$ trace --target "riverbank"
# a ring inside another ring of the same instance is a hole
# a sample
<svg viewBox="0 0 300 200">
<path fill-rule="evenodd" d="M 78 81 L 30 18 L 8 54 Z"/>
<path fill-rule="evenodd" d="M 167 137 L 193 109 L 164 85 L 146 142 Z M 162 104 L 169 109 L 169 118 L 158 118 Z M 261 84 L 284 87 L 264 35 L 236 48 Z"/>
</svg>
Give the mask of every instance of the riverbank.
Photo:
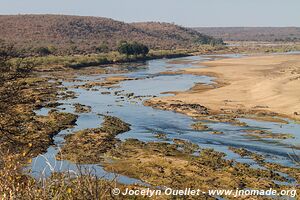
<svg viewBox="0 0 300 200">
<path fill-rule="evenodd" d="M 84 55 L 74 55 L 58 56 L 52 55 L 41 57 L 27 57 L 22 60 L 24 60 L 31 63 L 35 66 L 35 70 L 41 72 L 48 72 L 65 71 L 75 69 L 75 70 L 80 69 L 87 67 L 96 67 L 115 64 L 116 65 L 127 63 L 132 63 L 143 62 L 149 60 L 164 58 L 172 58 L 183 57 L 192 55 L 192 54 L 196 50 L 177 49 L 179 50 L 168 50 L 150 51 L 148 55 L 145 56 L 141 55 L 126 55 L 118 53 L 113 51 L 108 53 L 92 54 Z M 20 59 L 15 59 L 11 61 L 16 64 Z"/>
<path fill-rule="evenodd" d="M 150 100 L 150 104 L 165 104 L 169 105 L 179 101 L 182 104 L 200 104 L 213 111 L 219 113 L 247 113 L 252 114 L 264 112 L 270 115 L 274 115 L 286 117 L 298 120 L 300 119 L 300 93 L 299 89 L 300 83 L 300 55 L 265 55 L 263 56 L 254 56 L 239 58 L 224 59 L 197 63 L 198 66 L 208 66 L 206 67 L 185 69 L 182 73 L 201 75 L 211 75 L 217 78 L 213 86 L 203 85 L 199 84 L 188 91 L 178 93 L 174 96 L 163 97 Z"/>
<path fill-rule="evenodd" d="M 198 121 L 186 116 L 171 112 L 166 112 L 141 105 L 142 101 L 154 96 L 159 96 L 168 91 L 185 91 L 196 83 L 203 82 L 193 88 L 194 92 L 205 84 L 209 85 L 212 79 L 208 77 L 195 76 L 187 74 L 179 75 L 161 75 L 167 70 L 184 70 L 189 66 L 208 58 L 194 56 L 181 59 L 149 61 L 144 67 L 139 65 L 135 68 L 122 66 L 120 71 L 115 65 L 109 66 L 123 75 L 118 74 L 108 71 L 102 71 L 107 68 L 87 68 L 54 73 L 40 73 L 44 78 L 44 84 L 37 82 L 33 86 L 38 87 L 41 92 L 45 91 L 46 84 L 52 84 L 55 90 L 45 95 L 54 95 L 46 101 L 40 99 L 40 104 L 30 109 L 34 116 L 45 121 L 61 111 L 77 115 L 76 125 L 72 128 L 62 127 L 62 131 L 53 133 L 53 145 L 46 143 L 43 147 L 48 148 L 46 153 L 32 159 L 32 154 L 26 154 L 26 162 L 30 163 L 29 167 L 32 172 L 50 174 L 43 179 L 49 185 L 42 185 L 31 177 L 19 171 L 12 173 L 11 169 L 4 171 L 0 171 L 0 184 L 12 187 L 22 184 L 30 186 L 22 190 L 21 195 L 50 196 L 56 197 L 48 188 L 58 191 L 62 199 L 76 198 L 82 193 L 87 193 L 105 199 L 112 199 L 110 190 L 117 185 L 123 192 L 125 187 L 144 189 L 143 185 L 134 185 L 132 179 L 147 183 L 150 188 L 165 186 L 179 189 L 188 187 L 199 188 L 204 191 L 220 188 L 227 184 L 229 188 L 249 188 L 266 189 L 271 187 L 278 189 L 294 189 L 293 184 L 299 181 L 299 169 L 284 165 L 282 154 L 287 148 L 248 139 L 248 135 L 257 133 L 255 125 L 242 129 L 253 131 L 242 133 L 239 126 L 244 126 L 238 119 L 232 118 L 225 119 L 233 124 L 221 124 Z M 173 104 L 172 108 L 185 112 L 188 110 L 197 114 L 222 120 L 222 115 L 216 116 L 212 110 L 198 104 L 187 104 L 178 102 Z M 128 182 L 123 182 L 113 177 L 107 178 L 106 173 L 115 173 L 119 176 L 125 177 Z M 13 179 L 12 183 L 5 182 L 7 174 L 12 174 Z M 31 144 L 26 144 L 26 148 L 35 149 L 37 141 Z M 67 175 L 73 171 L 80 176 L 76 178 Z M 57 121 L 51 120 L 50 126 L 62 121 L 59 117 Z M 271 137 L 271 133 L 257 132 L 261 135 Z M 57 111 L 49 109 L 43 111 L 35 109 L 49 107 Z M 106 115 L 115 116 L 109 121 L 105 120 Z M 87 175 L 78 169 L 86 169 L 88 163 Z M 215 199 L 204 195 L 198 198 Z M 99 179 L 92 175 L 94 169 L 97 174 Z M 5 160 L 4 164 L 10 164 L 15 162 Z M 53 155 L 60 160 L 52 159 Z M 9 194 L 10 189 L 3 192 Z M 263 151 L 258 147 L 263 145 Z M 20 175 L 25 178 L 19 180 Z M 279 161 L 278 165 L 273 160 Z"/>
<path fill-rule="evenodd" d="M 151 50 L 146 56 L 138 55 L 131 55 L 127 56 L 114 51 L 108 52 L 109 53 L 89 54 L 69 55 L 63 56 L 53 55 L 38 57 L 27 57 L 23 60 L 30 62 L 34 65 L 36 71 L 47 72 L 66 71 L 72 69 L 80 69 L 88 67 L 96 67 L 110 65 L 118 65 L 122 64 L 131 63 L 144 62 L 150 60 L 166 58 L 177 58 L 195 55 L 202 55 L 225 54 L 243 54 L 280 53 L 300 50 L 300 46 L 298 43 L 292 44 L 271 44 L 273 43 L 267 45 L 258 43 L 251 44 L 245 43 L 240 43 L 239 45 L 235 44 L 234 46 L 228 45 L 227 46 L 223 45 L 212 46 L 210 45 L 203 45 L 196 47 L 192 47 L 188 49 L 160 50 Z M 16 63 L 20 60 L 19 59 L 15 59 L 11 62 Z"/>
</svg>

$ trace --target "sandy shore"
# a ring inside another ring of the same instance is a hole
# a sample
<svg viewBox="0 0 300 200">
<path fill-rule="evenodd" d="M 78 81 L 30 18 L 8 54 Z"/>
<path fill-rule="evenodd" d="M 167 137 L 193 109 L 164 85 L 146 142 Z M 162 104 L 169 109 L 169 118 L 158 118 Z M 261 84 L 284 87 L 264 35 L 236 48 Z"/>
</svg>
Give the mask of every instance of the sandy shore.
<svg viewBox="0 0 300 200">
<path fill-rule="evenodd" d="M 219 111 L 230 110 L 257 111 L 262 110 L 274 112 L 284 116 L 296 119 L 300 119 L 300 55 L 270 55 L 266 56 L 254 56 L 242 58 L 224 59 L 198 63 L 202 66 L 208 66 L 205 68 L 199 68 L 187 69 L 182 73 L 187 73 L 203 75 L 212 75 L 217 77 L 215 87 L 209 87 L 201 85 L 196 86 L 189 91 L 178 93 L 174 96 L 152 99 L 152 103 L 159 101 L 170 103 L 180 100 L 184 103 L 194 103 L 200 104 L 212 110 Z"/>
</svg>

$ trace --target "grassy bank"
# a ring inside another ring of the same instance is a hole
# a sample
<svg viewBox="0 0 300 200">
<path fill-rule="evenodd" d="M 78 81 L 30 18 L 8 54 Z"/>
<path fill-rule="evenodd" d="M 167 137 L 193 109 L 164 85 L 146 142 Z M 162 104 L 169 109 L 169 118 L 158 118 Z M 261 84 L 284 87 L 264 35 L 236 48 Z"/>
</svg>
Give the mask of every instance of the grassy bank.
<svg viewBox="0 0 300 200">
<path fill-rule="evenodd" d="M 164 51 L 151 51 L 148 55 L 144 56 L 140 55 L 134 56 L 135 55 L 128 56 L 121 54 L 117 52 L 104 53 L 100 54 L 82 55 L 62 56 L 55 56 L 35 57 L 31 57 L 25 58 L 26 61 L 31 62 L 35 65 L 37 70 L 47 71 L 47 70 L 51 71 L 60 70 L 67 68 L 79 69 L 79 68 L 95 66 L 110 64 L 114 64 L 134 62 L 150 60 L 153 59 L 164 58 L 181 57 L 191 55 L 192 52 L 185 50 L 177 50 L 171 51 L 168 50 Z M 12 61 L 14 62 L 18 62 L 19 58 Z"/>
<path fill-rule="evenodd" d="M 28 57 L 22 60 L 25 61 L 30 62 L 34 65 L 36 70 L 41 71 L 58 71 L 66 69 L 78 69 L 86 67 L 98 66 L 110 64 L 117 64 L 146 61 L 154 59 L 182 57 L 194 55 L 224 54 L 245 54 L 268 53 L 281 53 L 300 50 L 300 44 L 274 44 L 266 45 L 264 44 L 242 43 L 237 46 L 219 46 L 203 45 L 187 49 L 163 50 L 151 50 L 146 56 L 140 55 L 125 55 L 115 51 L 112 51 L 108 53 L 93 54 L 81 55 L 74 55 L 58 56 L 52 55 L 40 57 Z M 12 62 L 16 63 L 21 59 L 13 59 Z"/>
<path fill-rule="evenodd" d="M 156 51 L 152 50 L 145 56 L 139 55 L 127 55 L 121 54 L 115 51 L 107 53 L 96 54 L 82 55 L 58 56 L 53 56 L 53 55 L 41 57 L 28 57 L 22 60 L 30 62 L 34 65 L 36 70 L 43 71 L 51 71 L 62 70 L 68 68 L 78 69 L 85 67 L 97 66 L 109 64 L 117 64 L 134 62 L 145 61 L 154 59 L 167 58 L 172 58 L 188 56 L 193 55 L 199 53 L 208 53 L 225 49 L 225 46 L 215 46 L 205 45 L 200 47 L 202 49 L 196 48 L 187 49 L 165 50 L 160 50 Z M 13 59 L 12 62 L 16 63 L 21 59 Z"/>
</svg>

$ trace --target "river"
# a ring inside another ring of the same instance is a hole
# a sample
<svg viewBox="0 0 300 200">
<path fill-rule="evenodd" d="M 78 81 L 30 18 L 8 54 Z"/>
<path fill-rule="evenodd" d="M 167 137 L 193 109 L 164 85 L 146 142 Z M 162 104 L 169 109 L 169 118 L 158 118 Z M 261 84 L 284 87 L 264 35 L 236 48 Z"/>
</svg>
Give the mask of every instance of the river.
<svg viewBox="0 0 300 200">
<path fill-rule="evenodd" d="M 294 166 L 293 161 L 289 158 L 289 154 L 298 153 L 300 152 L 291 148 L 292 145 L 296 145 L 300 143 L 300 125 L 290 120 L 288 124 L 283 124 L 271 122 L 264 122 L 248 119 L 239 119 L 243 122 L 245 122 L 250 126 L 244 127 L 235 126 L 228 123 L 207 123 L 208 127 L 214 130 L 223 132 L 225 134 L 219 135 L 209 134 L 209 131 L 196 131 L 191 128 L 191 124 L 195 123 L 197 120 L 182 114 L 169 111 L 155 109 L 143 105 L 143 101 L 153 96 L 157 96 L 174 95 L 163 93 L 169 91 L 184 91 L 189 89 L 196 83 L 212 84 L 214 80 L 213 77 L 182 74 L 160 74 L 160 72 L 171 71 L 177 71 L 185 68 L 200 67 L 193 64 L 200 62 L 223 57 L 239 57 L 243 55 L 221 55 L 217 56 L 194 56 L 182 58 L 170 59 L 163 59 L 148 61 L 142 66 L 127 73 L 119 74 L 106 74 L 78 76 L 76 82 L 63 82 L 63 86 L 76 93 L 76 98 L 60 101 L 63 105 L 57 107 L 65 112 L 74 113 L 73 103 L 79 103 L 85 105 L 91 106 L 92 111 L 89 113 L 84 113 L 80 114 L 75 127 L 60 132 L 54 139 L 55 141 L 53 146 L 49 147 L 46 153 L 35 158 L 29 167 L 33 175 L 37 177 L 41 175 L 46 176 L 50 175 L 52 172 L 70 170 L 76 172 L 78 166 L 86 169 L 90 169 L 99 176 L 104 176 L 108 178 L 114 177 L 115 175 L 107 172 L 99 165 L 78 165 L 65 161 L 57 161 L 55 157 L 64 142 L 64 136 L 71 133 L 82 129 L 99 127 L 102 121 L 102 116 L 98 114 L 106 114 L 118 117 L 124 121 L 131 124 L 131 131 L 118 135 L 118 139 L 135 138 L 144 141 L 165 141 L 156 137 L 154 133 L 165 133 L 170 140 L 165 140 L 171 143 L 173 138 L 188 140 L 205 148 L 212 148 L 218 151 L 225 152 L 228 159 L 234 159 L 240 162 L 248 163 L 254 167 L 259 167 L 253 160 L 241 157 L 228 149 L 229 146 L 238 147 L 242 147 L 265 156 L 267 161 L 279 163 L 288 166 Z M 74 87 L 77 85 L 82 85 L 90 81 L 99 81 L 111 76 L 117 76 L 120 75 L 132 78 L 136 78 L 136 80 L 123 81 L 116 87 L 103 87 L 97 86 L 90 90 Z M 246 136 L 245 130 L 254 128 L 265 130 L 269 130 L 275 133 L 287 133 L 292 134 L 294 138 L 282 140 L 278 139 L 257 139 Z M 138 183 L 141 181 L 124 176 L 118 176 L 118 181 L 126 184 Z M 35 112 L 40 115 L 47 115 L 48 109 L 44 108 Z M 134 93 L 134 96 L 140 96 L 140 98 L 128 98 L 127 93 Z"/>
</svg>

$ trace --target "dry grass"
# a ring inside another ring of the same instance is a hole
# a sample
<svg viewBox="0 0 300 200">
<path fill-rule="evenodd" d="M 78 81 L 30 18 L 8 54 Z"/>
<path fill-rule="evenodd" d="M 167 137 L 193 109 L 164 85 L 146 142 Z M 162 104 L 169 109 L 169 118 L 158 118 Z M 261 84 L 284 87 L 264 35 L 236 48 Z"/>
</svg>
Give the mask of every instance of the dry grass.
<svg viewBox="0 0 300 200">
<path fill-rule="evenodd" d="M 111 194 L 111 190 L 117 186 L 120 187 L 117 183 L 115 179 L 109 181 L 104 179 L 103 177 L 97 177 L 92 171 L 88 171 L 85 169 L 80 169 L 78 173 L 72 172 L 58 173 L 54 173 L 49 177 L 42 176 L 37 179 L 23 173 L 21 169 L 21 164 L 18 160 L 23 160 L 23 155 L 14 155 L 12 156 L 6 156 L 1 158 L 0 181 L 0 199 L 32 200 L 61 199 L 118 199 Z"/>
</svg>

